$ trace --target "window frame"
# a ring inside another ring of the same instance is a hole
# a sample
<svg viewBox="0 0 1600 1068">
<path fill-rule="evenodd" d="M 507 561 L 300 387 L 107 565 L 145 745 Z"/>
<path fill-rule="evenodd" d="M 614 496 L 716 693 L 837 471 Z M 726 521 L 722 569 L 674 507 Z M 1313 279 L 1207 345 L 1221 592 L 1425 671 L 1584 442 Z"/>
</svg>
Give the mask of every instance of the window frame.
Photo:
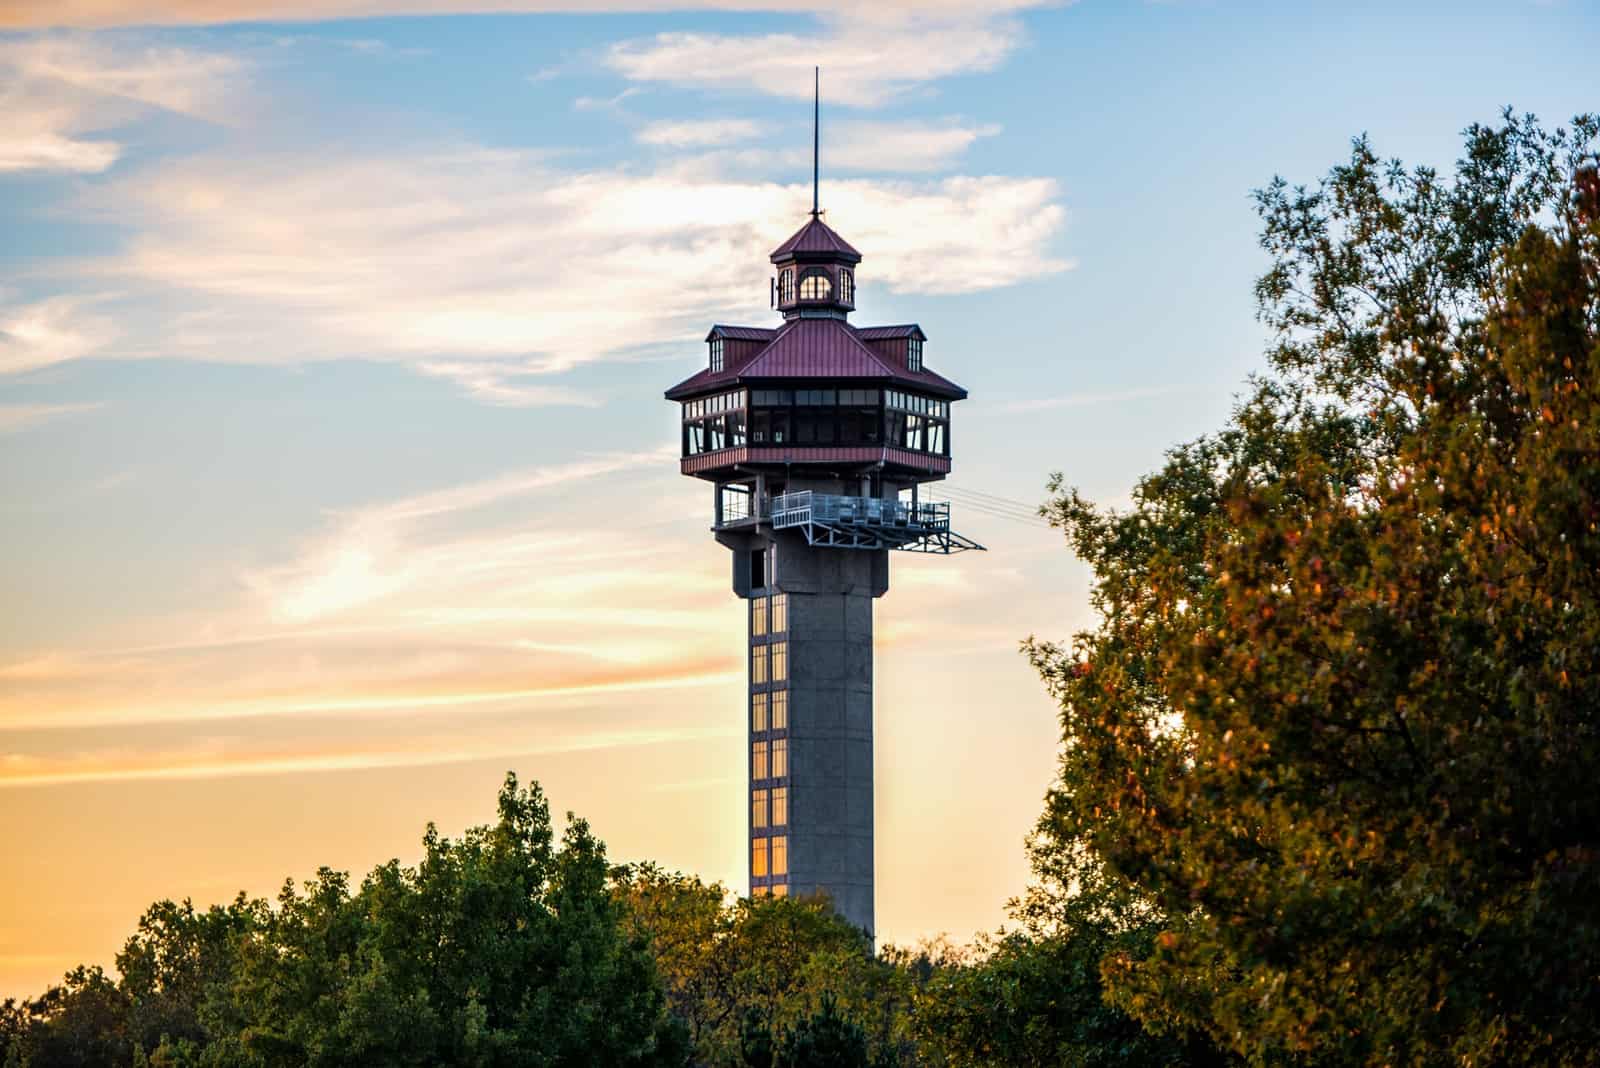
<svg viewBox="0 0 1600 1068">
<path fill-rule="evenodd" d="M 912 372 L 921 372 L 923 365 L 923 340 L 912 335 L 908 338 L 907 353 L 907 369 Z"/>
<path fill-rule="evenodd" d="M 836 286 L 830 273 L 825 267 L 813 267 L 805 270 L 798 276 L 797 299 L 801 302 L 824 303 L 833 302 Z M 823 290 L 821 295 L 806 296 L 807 282 L 820 279 Z"/>
</svg>

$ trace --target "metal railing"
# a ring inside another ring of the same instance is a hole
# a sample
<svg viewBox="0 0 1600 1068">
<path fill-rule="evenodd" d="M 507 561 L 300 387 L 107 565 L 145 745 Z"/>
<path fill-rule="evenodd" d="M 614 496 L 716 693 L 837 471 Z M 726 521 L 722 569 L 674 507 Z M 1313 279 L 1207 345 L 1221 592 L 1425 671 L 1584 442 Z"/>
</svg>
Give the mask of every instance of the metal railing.
<svg viewBox="0 0 1600 1068">
<path fill-rule="evenodd" d="M 771 500 L 770 521 L 775 529 L 818 523 L 933 531 L 949 529 L 950 519 L 949 501 L 937 501 L 910 503 L 892 499 L 826 494 L 808 490 L 778 495 Z"/>
</svg>

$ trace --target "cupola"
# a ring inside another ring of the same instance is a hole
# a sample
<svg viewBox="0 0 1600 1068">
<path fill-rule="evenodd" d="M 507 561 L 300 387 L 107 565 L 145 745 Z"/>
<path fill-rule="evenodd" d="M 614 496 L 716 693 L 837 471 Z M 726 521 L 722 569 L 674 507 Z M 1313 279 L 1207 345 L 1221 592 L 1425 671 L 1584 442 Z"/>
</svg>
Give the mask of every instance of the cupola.
<svg viewBox="0 0 1600 1068">
<path fill-rule="evenodd" d="M 862 258 L 860 253 L 822 220 L 818 212 L 809 221 L 771 254 L 771 261 L 778 270 L 773 282 L 773 304 L 786 318 L 807 317 L 845 317 L 855 307 L 855 268 Z"/>
</svg>

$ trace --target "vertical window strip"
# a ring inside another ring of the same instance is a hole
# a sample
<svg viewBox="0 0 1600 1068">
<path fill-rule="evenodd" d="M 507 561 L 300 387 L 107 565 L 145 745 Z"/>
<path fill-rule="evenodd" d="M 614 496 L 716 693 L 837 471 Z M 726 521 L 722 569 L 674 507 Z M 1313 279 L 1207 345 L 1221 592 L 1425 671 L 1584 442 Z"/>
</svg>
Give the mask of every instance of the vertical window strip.
<svg viewBox="0 0 1600 1068">
<path fill-rule="evenodd" d="M 753 780 L 764 780 L 770 778 L 769 754 L 771 749 L 767 741 L 759 741 L 752 744 L 752 765 L 751 774 Z"/>
<path fill-rule="evenodd" d="M 771 622 L 771 632 L 775 634 L 788 631 L 787 616 L 787 594 L 779 593 L 771 597 L 771 610 L 770 614 Z"/>
<path fill-rule="evenodd" d="M 778 690 L 762 696 L 770 698 L 770 716 L 767 720 L 770 730 L 779 731 L 786 730 L 788 725 L 788 690 Z"/>
<path fill-rule="evenodd" d="M 771 695 L 764 693 L 751 694 L 751 727 L 752 731 L 759 733 L 772 729 L 769 725 L 771 721 L 769 717 L 769 699 Z"/>
<path fill-rule="evenodd" d="M 771 790 L 770 800 L 771 804 L 770 815 L 770 825 L 774 827 L 783 827 L 788 824 L 787 787 L 777 787 Z"/>
<path fill-rule="evenodd" d="M 769 679 L 769 646 L 759 645 L 752 648 L 751 652 L 750 683 L 759 685 L 767 683 Z"/>
<path fill-rule="evenodd" d="M 769 793 L 765 788 L 752 791 L 751 825 L 753 829 L 762 829 L 769 826 L 768 817 L 768 805 Z M 786 800 L 784 804 L 786 809 Z"/>
<path fill-rule="evenodd" d="M 788 776 L 787 745 L 787 739 L 774 739 L 770 744 L 770 773 L 772 778 L 780 778 Z M 763 752 L 763 759 L 767 754 Z"/>
<path fill-rule="evenodd" d="M 787 856 L 787 836 L 775 836 L 770 839 L 770 871 L 773 876 L 788 875 Z"/>
<path fill-rule="evenodd" d="M 768 609 L 767 598 L 759 597 L 750 598 L 750 620 L 752 637 L 760 637 L 768 634 Z"/>
<path fill-rule="evenodd" d="M 765 648 L 770 651 L 770 672 L 769 679 L 773 682 L 782 682 L 788 678 L 787 651 L 788 641 L 775 641 Z"/>
</svg>

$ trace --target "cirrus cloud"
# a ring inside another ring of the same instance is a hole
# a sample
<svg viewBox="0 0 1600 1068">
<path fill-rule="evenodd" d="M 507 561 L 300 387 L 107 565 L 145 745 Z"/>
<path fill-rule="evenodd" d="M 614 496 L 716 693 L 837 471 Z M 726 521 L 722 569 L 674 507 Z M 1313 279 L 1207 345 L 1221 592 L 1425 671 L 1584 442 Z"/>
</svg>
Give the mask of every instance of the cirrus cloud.
<svg viewBox="0 0 1600 1068">
<path fill-rule="evenodd" d="M 708 319 L 733 315 L 761 321 L 768 316 L 765 254 L 802 221 L 808 187 L 674 170 L 573 172 L 553 169 L 536 154 L 467 148 L 407 158 L 197 158 L 108 183 L 85 194 L 84 210 L 108 219 L 138 219 L 142 225 L 117 255 L 80 267 L 82 276 L 126 294 L 115 306 L 120 335 L 113 344 L 61 348 L 60 358 L 172 356 L 222 362 L 289 364 L 354 356 L 403 362 L 453 381 L 489 404 L 595 403 L 558 376 L 586 363 L 640 357 L 659 345 L 696 338 Z M 868 254 L 861 282 L 901 293 L 963 293 L 1011 284 L 1066 269 L 1049 247 L 1064 219 L 1057 185 L 1050 179 L 985 176 L 914 182 L 859 179 L 829 183 L 830 220 Z M 49 350 L 34 342 L 23 363 L 47 363 Z"/>
</svg>

